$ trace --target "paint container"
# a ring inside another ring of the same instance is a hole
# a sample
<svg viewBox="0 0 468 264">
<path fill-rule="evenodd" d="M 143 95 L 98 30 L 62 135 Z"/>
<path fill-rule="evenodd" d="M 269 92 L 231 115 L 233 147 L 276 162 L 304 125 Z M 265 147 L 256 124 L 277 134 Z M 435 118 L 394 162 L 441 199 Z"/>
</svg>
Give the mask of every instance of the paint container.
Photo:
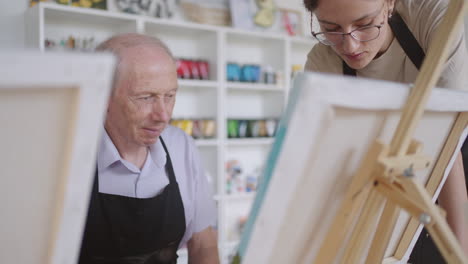
<svg viewBox="0 0 468 264">
<path fill-rule="evenodd" d="M 240 138 L 244 138 L 248 137 L 248 121 L 246 120 L 239 120 L 238 123 L 238 135 Z"/>
<path fill-rule="evenodd" d="M 206 60 L 200 60 L 196 62 L 198 63 L 197 64 L 199 69 L 199 73 L 200 79 L 204 80 L 208 80 L 209 78 L 209 62 Z"/>
<path fill-rule="evenodd" d="M 192 135 L 193 138 L 196 139 L 202 138 L 204 137 L 203 132 L 203 120 L 193 120 Z"/>
<path fill-rule="evenodd" d="M 239 82 L 241 73 L 240 72 L 240 66 L 236 63 L 227 63 L 227 70 L 226 74 L 227 78 L 228 81 L 237 82 Z"/>
<path fill-rule="evenodd" d="M 276 82 L 276 76 L 274 71 L 272 67 L 271 66 L 267 66 L 264 68 L 264 72 L 263 74 L 264 78 L 263 79 L 264 83 L 269 84 L 275 84 Z"/>
<path fill-rule="evenodd" d="M 196 61 L 192 60 L 188 60 L 188 63 L 190 71 L 190 78 L 193 79 L 200 79 L 200 76 L 198 64 Z"/>
<path fill-rule="evenodd" d="M 251 131 L 250 129 L 250 133 L 251 137 L 259 137 L 259 124 L 257 120 L 249 120 Z"/>
<path fill-rule="evenodd" d="M 255 78 L 255 66 L 246 64 L 241 67 L 241 74 L 240 81 L 243 82 L 254 82 Z"/>
<path fill-rule="evenodd" d="M 216 134 L 216 124 L 214 120 L 210 119 L 205 119 L 207 120 L 203 120 L 203 126 L 202 124 L 203 130 L 203 137 L 206 138 L 214 138 Z"/>
<path fill-rule="evenodd" d="M 258 65 L 251 65 L 252 77 L 252 82 L 260 82 L 261 80 L 261 67 Z"/>
<path fill-rule="evenodd" d="M 228 119 L 227 130 L 228 134 L 228 138 L 237 138 L 238 136 L 238 120 L 230 119 L 229 121 Z"/>
<path fill-rule="evenodd" d="M 259 129 L 258 136 L 261 137 L 267 137 L 268 135 L 266 125 L 266 121 L 264 120 L 258 120 L 258 125 Z"/>
<path fill-rule="evenodd" d="M 266 124 L 267 136 L 270 137 L 274 137 L 276 130 L 277 121 L 274 119 L 268 119 L 266 120 Z"/>
<path fill-rule="evenodd" d="M 182 130 L 187 134 L 191 136 L 192 135 L 193 123 L 191 120 L 185 119 L 182 122 Z"/>
</svg>

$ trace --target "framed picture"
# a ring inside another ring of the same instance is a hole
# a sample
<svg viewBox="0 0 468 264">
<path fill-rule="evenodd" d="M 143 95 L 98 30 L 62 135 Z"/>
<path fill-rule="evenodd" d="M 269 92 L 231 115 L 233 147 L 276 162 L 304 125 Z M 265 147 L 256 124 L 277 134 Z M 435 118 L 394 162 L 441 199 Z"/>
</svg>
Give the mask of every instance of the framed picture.
<svg viewBox="0 0 468 264">
<path fill-rule="evenodd" d="M 89 8 L 93 8 L 105 10 L 107 9 L 107 0 L 29 0 L 30 6 L 34 6 L 36 4 L 40 2 L 54 2 L 58 4 L 67 5 L 71 5 L 77 7 Z"/>
<path fill-rule="evenodd" d="M 252 0 L 230 0 L 229 3 L 231 12 L 232 26 L 238 28 L 250 30 L 255 28 L 253 18 L 253 14 L 255 6 Z"/>
<path fill-rule="evenodd" d="M 139 15 L 143 15 L 153 17 L 170 19 L 175 18 L 180 19 L 180 10 L 179 6 L 180 0 L 115 0 L 107 0 L 107 9 L 110 11 L 120 12 Z"/>
<path fill-rule="evenodd" d="M 275 0 L 230 0 L 229 4 L 231 12 L 232 26 L 236 28 L 259 31 L 276 31 L 277 17 L 278 19 L 276 4 Z"/>
<path fill-rule="evenodd" d="M 105 10 L 107 9 L 107 1 L 105 0 L 71 0 L 70 2 L 72 6 L 88 8 L 93 8 Z M 59 2 L 62 1 L 64 0 L 59 0 Z"/>
<path fill-rule="evenodd" d="M 227 26 L 231 26 L 231 20 L 229 4 L 229 0 L 180 0 L 180 6 L 186 18 L 194 22 L 207 24 Z"/>
<path fill-rule="evenodd" d="M 291 36 L 302 35 L 302 16 L 300 11 L 296 10 L 280 8 L 278 9 L 281 23 L 281 26 L 284 32 Z"/>
</svg>

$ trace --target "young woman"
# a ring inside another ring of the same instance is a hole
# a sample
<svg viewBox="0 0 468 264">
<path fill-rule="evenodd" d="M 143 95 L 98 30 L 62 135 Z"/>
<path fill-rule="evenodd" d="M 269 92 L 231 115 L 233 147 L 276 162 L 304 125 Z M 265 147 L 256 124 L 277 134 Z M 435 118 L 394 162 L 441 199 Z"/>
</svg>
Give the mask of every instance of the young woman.
<svg viewBox="0 0 468 264">
<path fill-rule="evenodd" d="M 308 55 L 305 70 L 312 71 L 341 74 L 406 83 L 413 83 L 418 75 L 421 64 L 448 6 L 448 0 L 304 0 L 305 7 L 317 17 L 320 27 L 319 32 L 311 32 L 320 43 L 314 46 Z M 439 203 L 447 212 L 447 220 L 468 256 L 468 229 L 465 225 L 463 217 L 463 204 L 467 202 L 467 194 L 461 156 L 460 154 L 450 173 L 443 189 L 439 197 Z M 451 48 L 449 57 L 437 86 L 456 89 L 468 89 L 468 59 L 463 30 L 458 35 L 455 43 Z M 436 258 L 420 252 L 427 252 L 431 242 L 421 242 L 427 235 L 422 235 L 410 259 L 410 263 L 437 263 Z"/>
</svg>

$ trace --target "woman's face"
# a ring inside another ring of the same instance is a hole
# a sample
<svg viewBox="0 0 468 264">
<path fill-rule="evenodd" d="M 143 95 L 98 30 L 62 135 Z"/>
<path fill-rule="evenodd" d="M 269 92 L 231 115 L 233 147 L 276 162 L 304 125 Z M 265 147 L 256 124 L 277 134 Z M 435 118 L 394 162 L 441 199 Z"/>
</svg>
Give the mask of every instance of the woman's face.
<svg viewBox="0 0 468 264">
<path fill-rule="evenodd" d="M 368 65 L 377 55 L 385 52 L 391 42 L 393 35 L 387 22 L 389 13 L 393 10 L 394 0 L 321 0 L 314 12 L 318 19 L 322 32 L 337 32 L 348 33 L 358 28 L 370 25 L 382 25 L 379 36 L 375 39 L 367 42 L 362 42 L 353 38 L 349 35 L 345 36 L 343 42 L 332 47 L 335 52 L 352 68 L 357 69 L 361 69 Z"/>
</svg>

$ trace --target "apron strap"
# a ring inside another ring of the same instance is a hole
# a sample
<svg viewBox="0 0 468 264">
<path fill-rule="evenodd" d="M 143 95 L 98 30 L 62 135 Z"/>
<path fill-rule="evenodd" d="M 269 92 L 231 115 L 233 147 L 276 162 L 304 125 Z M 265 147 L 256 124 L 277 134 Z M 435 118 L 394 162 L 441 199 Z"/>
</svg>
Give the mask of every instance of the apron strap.
<svg viewBox="0 0 468 264">
<path fill-rule="evenodd" d="M 356 70 L 348 66 L 344 60 L 342 61 L 343 73 L 344 75 L 356 77 Z"/>
<path fill-rule="evenodd" d="M 414 36 L 411 32 L 402 18 L 398 13 L 395 13 L 389 21 L 389 24 L 397 40 L 405 53 L 416 67 L 419 71 L 425 58 L 425 53 Z M 343 74 L 350 76 L 356 76 L 356 70 L 350 67 L 342 60 L 343 68 Z"/>
<path fill-rule="evenodd" d="M 395 35 L 397 40 L 406 54 L 414 64 L 419 71 L 425 58 L 425 53 L 414 36 L 411 32 L 402 18 L 397 12 L 391 19 L 389 23 L 390 26 Z"/>
<path fill-rule="evenodd" d="M 169 152 L 161 136 L 159 138 L 164 149 L 166 153 L 167 157 L 167 161 L 166 167 L 169 180 L 171 184 L 177 183 L 176 178 L 175 180 L 175 175 L 171 159 Z"/>
</svg>

